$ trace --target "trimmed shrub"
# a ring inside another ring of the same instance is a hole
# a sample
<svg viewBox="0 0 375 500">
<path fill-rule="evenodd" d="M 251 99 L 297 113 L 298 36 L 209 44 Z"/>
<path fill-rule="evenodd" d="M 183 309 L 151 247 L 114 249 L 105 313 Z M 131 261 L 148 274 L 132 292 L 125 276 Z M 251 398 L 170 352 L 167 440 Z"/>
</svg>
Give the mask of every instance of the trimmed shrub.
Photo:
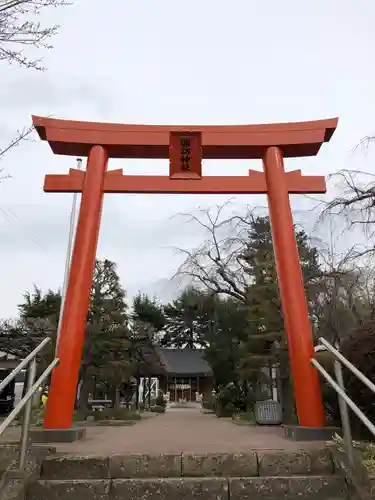
<svg viewBox="0 0 375 500">
<path fill-rule="evenodd" d="M 156 405 L 151 407 L 150 406 L 150 411 L 154 413 L 164 413 L 166 411 L 165 406 Z"/>
<path fill-rule="evenodd" d="M 220 418 L 227 418 L 232 417 L 236 410 L 235 406 L 231 404 L 229 404 L 225 406 L 218 405 L 216 409 L 216 416 Z"/>
<path fill-rule="evenodd" d="M 249 402 L 246 397 L 242 386 L 238 384 L 231 383 L 224 386 L 226 387 L 221 387 L 216 396 L 217 402 L 217 406 L 223 409 L 227 409 L 228 412 L 233 411 L 233 413 L 242 412 L 246 411 L 246 407 Z"/>
<path fill-rule="evenodd" d="M 235 413 L 232 418 L 236 421 L 250 424 L 251 425 L 256 425 L 256 421 L 255 419 L 254 412 L 251 410 L 247 411 L 249 412 L 239 413 Z"/>
<path fill-rule="evenodd" d="M 166 402 L 163 395 L 162 391 L 159 390 L 158 393 L 155 403 L 156 404 L 152 406 L 157 406 L 165 408 L 166 406 Z"/>
<path fill-rule="evenodd" d="M 210 411 L 215 412 L 216 410 L 217 404 L 217 400 L 216 396 L 212 395 L 202 400 L 202 408 L 207 411 Z"/>
<path fill-rule="evenodd" d="M 93 416 L 96 421 L 103 420 L 140 420 L 141 416 L 136 412 L 129 410 L 125 408 L 108 408 L 101 411 L 96 411 L 92 413 Z"/>
<path fill-rule="evenodd" d="M 202 408 L 205 410 L 210 411 L 214 411 L 215 409 L 214 401 L 213 400 L 211 401 L 202 401 Z"/>
</svg>

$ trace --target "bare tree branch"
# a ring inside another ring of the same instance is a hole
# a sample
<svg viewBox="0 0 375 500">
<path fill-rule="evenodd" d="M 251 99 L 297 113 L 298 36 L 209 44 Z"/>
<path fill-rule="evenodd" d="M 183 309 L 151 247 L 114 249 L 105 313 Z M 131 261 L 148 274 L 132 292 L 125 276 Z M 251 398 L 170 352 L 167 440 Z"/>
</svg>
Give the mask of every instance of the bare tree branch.
<svg viewBox="0 0 375 500">
<path fill-rule="evenodd" d="M 246 252 L 248 251 L 247 236 L 251 223 L 256 218 L 255 209 L 247 207 L 245 214 L 226 216 L 225 210 L 231 202 L 229 201 L 211 210 L 200 210 L 193 214 L 178 214 L 189 223 L 195 224 L 204 229 L 207 236 L 204 242 L 197 248 L 191 251 L 186 249 L 176 248 L 177 251 L 186 257 L 174 276 L 186 276 L 190 277 L 194 286 L 202 285 L 213 292 L 220 294 L 224 294 L 246 303 L 247 299 L 247 288 L 250 278 L 247 272 Z"/>
<path fill-rule="evenodd" d="M 18 130 L 15 136 L 8 145 L 1 149 L 0 150 L 0 161 L 2 160 L 4 155 L 14 148 L 18 147 L 22 141 L 27 140 L 31 140 L 31 137 L 30 137 L 34 130 L 34 126 L 33 126 L 23 128 L 22 130 Z M 3 174 L 4 169 L 0 168 L 0 183 L 2 180 L 12 177 L 8 174 L 7 176 Z"/>
<path fill-rule="evenodd" d="M 336 215 L 343 215 L 349 228 L 359 225 L 370 235 L 373 235 L 375 228 L 374 224 L 375 220 L 375 175 L 371 173 L 357 170 L 353 171 L 349 170 L 342 170 L 330 177 L 339 179 L 339 183 L 342 193 L 327 204 L 321 215 L 320 220 L 323 220 L 329 216 Z"/>
<path fill-rule="evenodd" d="M 352 152 L 355 152 L 360 149 L 368 149 L 371 142 L 372 143 L 375 139 L 375 137 L 373 136 L 364 136 L 360 141 L 352 150 Z"/>
<path fill-rule="evenodd" d="M 53 47 L 48 43 L 50 38 L 58 32 L 59 25 L 54 25 L 49 27 L 45 27 L 37 20 L 42 10 L 48 7 L 58 7 L 71 4 L 64 0 L 0 0 L 0 60 L 4 60 L 10 63 L 14 62 L 23 67 L 39 70 L 46 69 L 40 64 L 42 59 L 31 59 L 24 54 L 24 49 L 32 47 L 38 49 L 50 49 Z"/>
<path fill-rule="evenodd" d="M 31 135 L 34 130 L 34 126 L 32 125 L 33 126 L 23 128 L 22 130 L 17 130 L 17 132 L 15 136 L 7 146 L 1 149 L 0 150 L 0 161 L 5 154 L 12 149 L 19 146 L 20 142 L 24 140 L 29 140 Z"/>
</svg>

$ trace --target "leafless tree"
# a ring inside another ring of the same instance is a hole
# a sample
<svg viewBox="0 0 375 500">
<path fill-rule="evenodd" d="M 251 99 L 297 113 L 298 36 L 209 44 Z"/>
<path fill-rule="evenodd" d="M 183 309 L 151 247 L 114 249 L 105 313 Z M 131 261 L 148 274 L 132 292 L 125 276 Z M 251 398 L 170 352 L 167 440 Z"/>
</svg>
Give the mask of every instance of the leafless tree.
<svg viewBox="0 0 375 500">
<path fill-rule="evenodd" d="M 200 246 L 192 250 L 177 248 L 176 251 L 184 255 L 185 259 L 174 276 L 186 276 L 191 278 L 191 285 L 199 287 L 201 285 L 215 293 L 222 294 L 235 298 L 246 304 L 247 300 L 247 288 L 252 282 L 252 272 L 248 265 L 248 257 L 250 252 L 248 235 L 254 223 L 259 216 L 265 216 L 266 212 L 260 207 L 245 207 L 243 214 L 228 215 L 226 209 L 230 201 L 220 206 L 207 210 L 200 210 L 193 214 L 180 214 L 179 217 L 183 218 L 187 223 L 191 223 L 202 228 L 206 234 L 206 238 Z M 328 279 L 331 273 L 335 273 L 332 267 L 325 265 L 324 260 L 324 254 L 322 254 L 322 269 L 317 269 L 311 274 L 304 276 L 305 282 L 312 290 L 314 286 L 319 286 L 320 278 Z"/>
<path fill-rule="evenodd" d="M 1 160 L 5 154 L 14 148 L 18 147 L 23 140 L 29 140 L 31 135 L 34 130 L 34 126 L 33 125 L 29 127 L 25 127 L 21 130 L 18 130 L 15 135 L 11 142 L 7 144 L 4 148 L 0 148 L 0 162 Z M 0 180 L 10 176 L 3 175 L 3 169 L 0 169 Z"/>
<path fill-rule="evenodd" d="M 357 245 L 350 246 L 345 244 L 348 239 L 348 232 L 343 232 L 339 226 L 335 226 L 337 220 L 332 214 L 326 213 L 323 219 L 326 226 L 329 222 L 329 234 L 325 241 L 320 240 L 317 244 L 322 273 L 313 285 L 315 289 L 312 295 L 314 299 L 310 307 L 311 316 L 317 335 L 322 336 L 331 341 L 339 340 L 348 336 L 352 331 L 368 321 L 374 316 L 375 296 L 375 271 L 373 260 L 370 254 L 365 254 L 358 251 Z"/>
<path fill-rule="evenodd" d="M 339 340 L 344 338 L 360 325 L 367 321 L 374 313 L 374 294 L 371 290 L 373 277 L 369 275 L 368 269 L 357 266 L 348 253 L 335 263 L 331 262 L 325 262 L 327 273 L 318 280 L 318 292 L 314 297 L 314 302 L 310 308 L 318 336 L 322 336 L 331 341 Z"/>
<path fill-rule="evenodd" d="M 250 279 L 247 273 L 246 257 L 247 243 L 246 233 L 250 228 L 251 223 L 256 216 L 256 210 L 246 207 L 244 215 L 233 215 L 229 217 L 226 212 L 229 202 L 211 209 L 200 210 L 193 214 L 178 214 L 180 218 L 201 228 L 206 234 L 206 238 L 202 244 L 192 250 L 176 248 L 177 251 L 185 256 L 185 260 L 178 269 L 174 277 L 179 276 L 186 276 L 191 278 L 191 286 L 201 286 L 215 293 L 226 295 L 246 303 L 246 288 Z"/>
<path fill-rule="evenodd" d="M 359 225 L 364 225 L 368 228 L 375 223 L 375 175 L 371 173 L 357 170 L 342 170 L 330 177 L 339 180 L 338 186 L 342 192 L 326 205 L 323 215 L 342 214 L 346 216 L 350 226 Z"/>
<path fill-rule="evenodd" d="M 16 63 L 23 67 L 39 70 L 45 69 L 41 64 L 41 58 L 36 59 L 30 58 L 23 52 L 28 48 L 45 49 L 50 49 L 51 46 L 49 42 L 52 36 L 58 32 L 59 25 L 55 25 L 47 27 L 43 26 L 37 18 L 46 7 L 58 7 L 69 3 L 64 0 L 0 0 L 0 60 L 4 60 L 10 63 Z"/>
<path fill-rule="evenodd" d="M 320 223 L 330 219 L 340 219 L 344 222 L 343 227 L 343 232 L 361 230 L 366 238 L 366 242 L 361 245 L 357 244 L 351 248 L 351 259 L 359 259 L 375 253 L 375 247 L 373 242 L 373 238 L 375 234 L 375 175 L 371 173 L 358 170 L 342 170 L 332 176 L 330 177 L 339 181 L 337 186 L 341 192 L 332 200 L 325 204 L 319 219 Z"/>
<path fill-rule="evenodd" d="M 33 125 L 29 127 L 25 127 L 21 130 L 18 130 L 15 135 L 13 139 L 3 148 L 0 147 L 0 163 L 6 153 L 19 146 L 23 140 L 31 140 L 31 136 L 34 130 L 34 126 Z M 5 174 L 3 168 L 0 168 L 0 182 L 11 177 L 9 174 Z"/>
<path fill-rule="evenodd" d="M 48 27 L 43 27 L 38 18 L 42 11 L 48 7 L 57 7 L 70 4 L 64 0 L 0 0 L 0 61 L 4 61 L 10 64 L 15 63 L 25 68 L 32 68 L 38 70 L 42 70 L 46 69 L 41 65 L 41 58 L 29 58 L 25 53 L 25 49 L 31 48 L 38 49 L 51 49 L 49 42 L 52 36 L 56 34 L 59 28 L 58 24 Z M 24 139 L 29 139 L 34 129 L 33 125 L 17 131 L 10 143 L 3 147 L 0 146 L 0 160 L 10 151 L 19 145 Z M 3 169 L 0 169 L 0 181 L 10 176 L 3 173 Z"/>
</svg>

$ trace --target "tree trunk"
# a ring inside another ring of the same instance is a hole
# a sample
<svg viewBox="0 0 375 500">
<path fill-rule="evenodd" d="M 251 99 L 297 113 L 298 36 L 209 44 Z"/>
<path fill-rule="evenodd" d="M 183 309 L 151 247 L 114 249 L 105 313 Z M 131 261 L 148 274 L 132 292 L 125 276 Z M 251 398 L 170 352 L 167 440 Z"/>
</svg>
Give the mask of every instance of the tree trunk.
<svg viewBox="0 0 375 500">
<path fill-rule="evenodd" d="M 135 378 L 136 378 L 136 409 L 139 410 L 139 392 L 140 378 L 138 374 L 137 374 Z"/>
<path fill-rule="evenodd" d="M 294 393 L 292 380 L 290 372 L 289 360 L 284 358 L 280 360 L 280 390 L 281 388 L 280 401 L 282 406 L 283 418 L 283 424 L 289 425 L 296 424 L 297 420 Z"/>
<path fill-rule="evenodd" d="M 79 399 L 79 407 L 81 411 L 88 411 L 88 400 L 90 392 L 92 380 L 93 379 L 89 376 L 88 376 L 85 370 L 82 370 L 82 381 L 83 381 L 80 392 Z"/>
<path fill-rule="evenodd" d="M 146 403 L 146 396 L 147 380 L 144 376 L 143 379 L 143 387 L 142 398 L 143 410 L 145 409 Z"/>
<path fill-rule="evenodd" d="M 120 408 L 120 388 L 118 387 L 116 388 L 115 399 L 115 403 L 114 407 L 116 408 Z"/>
<path fill-rule="evenodd" d="M 151 406 L 151 379 L 149 376 L 148 381 L 148 408 L 152 407 Z"/>
<path fill-rule="evenodd" d="M 108 396 L 112 403 L 112 407 L 115 408 L 117 407 L 117 392 L 118 392 L 116 387 L 111 385 L 111 386 L 108 387 Z"/>
<path fill-rule="evenodd" d="M 248 398 L 248 381 L 246 380 L 244 380 L 242 384 L 243 388 L 242 386 L 244 397 L 244 411 L 247 412 L 248 410 L 249 405 Z"/>
</svg>

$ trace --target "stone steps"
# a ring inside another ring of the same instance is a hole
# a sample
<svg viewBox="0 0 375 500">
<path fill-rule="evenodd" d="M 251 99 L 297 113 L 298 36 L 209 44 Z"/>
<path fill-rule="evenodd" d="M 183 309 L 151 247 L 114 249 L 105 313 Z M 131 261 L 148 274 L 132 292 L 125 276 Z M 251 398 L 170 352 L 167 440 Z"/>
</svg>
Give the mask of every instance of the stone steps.
<svg viewBox="0 0 375 500">
<path fill-rule="evenodd" d="M 333 461 L 330 452 L 323 450 L 308 452 L 291 453 L 279 452 L 255 452 L 232 454 L 167 454 L 154 456 L 145 454 L 119 455 L 114 455 L 110 457 L 95 457 L 55 456 L 47 457 L 43 462 L 41 472 L 41 479 L 122 479 L 156 477 L 223 477 L 289 476 L 298 475 L 329 475 L 334 473 Z"/>
<path fill-rule="evenodd" d="M 335 474 L 332 457 L 328 451 L 317 450 L 308 452 L 291 453 L 279 452 L 254 452 L 235 454 L 174 454 L 153 456 L 149 455 L 114 455 L 110 457 L 89 457 L 57 456 L 47 457 L 42 463 L 40 479 L 31 483 L 28 488 L 27 500 L 123 500 L 160 500 L 164 499 L 183 500 L 260 500 L 264 499 L 277 500 L 296 500 L 302 498 L 310 500 L 346 500 L 346 488 L 344 478 Z"/>
<path fill-rule="evenodd" d="M 294 477 L 219 478 L 210 477 L 194 478 L 164 478 L 96 480 L 40 480 L 30 485 L 28 489 L 27 500 L 145 500 L 191 500 L 195 499 L 206 500 L 295 500 L 299 499 L 316 500 L 342 500 L 346 499 L 345 485 L 339 476 L 304 476 Z"/>
</svg>

